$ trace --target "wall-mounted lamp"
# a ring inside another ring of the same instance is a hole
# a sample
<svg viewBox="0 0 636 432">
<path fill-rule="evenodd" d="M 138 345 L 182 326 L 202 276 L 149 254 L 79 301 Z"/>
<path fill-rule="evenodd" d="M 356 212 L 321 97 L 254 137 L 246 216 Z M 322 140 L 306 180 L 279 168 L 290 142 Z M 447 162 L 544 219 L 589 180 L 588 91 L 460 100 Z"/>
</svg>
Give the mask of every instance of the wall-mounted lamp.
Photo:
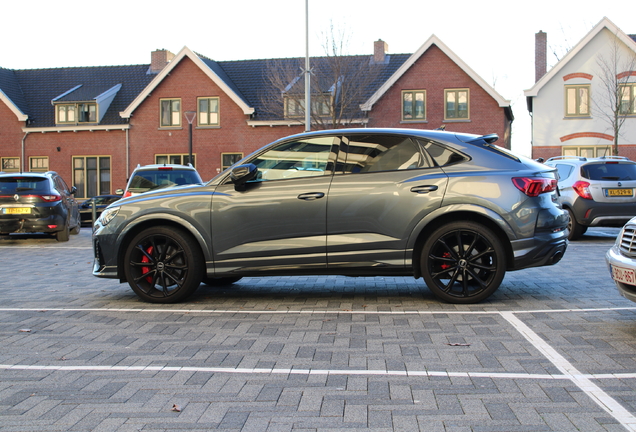
<svg viewBox="0 0 636 432">
<path fill-rule="evenodd" d="M 61 147 L 57 146 L 59 147 L 56 147 L 57 151 L 60 152 L 61 151 Z"/>
</svg>

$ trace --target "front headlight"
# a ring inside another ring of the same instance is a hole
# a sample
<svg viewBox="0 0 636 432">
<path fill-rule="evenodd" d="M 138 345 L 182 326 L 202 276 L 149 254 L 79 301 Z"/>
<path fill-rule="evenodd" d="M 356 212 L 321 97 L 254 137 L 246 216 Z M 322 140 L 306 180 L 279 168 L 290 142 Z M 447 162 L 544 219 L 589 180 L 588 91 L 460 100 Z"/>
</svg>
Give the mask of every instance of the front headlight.
<svg viewBox="0 0 636 432">
<path fill-rule="evenodd" d="M 108 207 L 103 211 L 98 219 L 99 223 L 103 226 L 105 226 L 116 217 L 120 209 L 120 207 Z"/>
</svg>

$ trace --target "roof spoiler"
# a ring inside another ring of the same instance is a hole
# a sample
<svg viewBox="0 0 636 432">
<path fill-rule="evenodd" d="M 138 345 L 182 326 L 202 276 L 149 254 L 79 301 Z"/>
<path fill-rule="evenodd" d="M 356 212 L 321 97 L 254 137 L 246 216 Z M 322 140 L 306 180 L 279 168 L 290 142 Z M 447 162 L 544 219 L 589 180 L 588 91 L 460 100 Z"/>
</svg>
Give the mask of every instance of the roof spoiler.
<svg viewBox="0 0 636 432">
<path fill-rule="evenodd" d="M 477 144 L 483 141 L 487 144 L 492 144 L 497 141 L 500 137 L 495 133 L 491 133 L 493 134 L 484 135 L 477 138 L 471 140 L 466 142 L 473 144 Z"/>
</svg>

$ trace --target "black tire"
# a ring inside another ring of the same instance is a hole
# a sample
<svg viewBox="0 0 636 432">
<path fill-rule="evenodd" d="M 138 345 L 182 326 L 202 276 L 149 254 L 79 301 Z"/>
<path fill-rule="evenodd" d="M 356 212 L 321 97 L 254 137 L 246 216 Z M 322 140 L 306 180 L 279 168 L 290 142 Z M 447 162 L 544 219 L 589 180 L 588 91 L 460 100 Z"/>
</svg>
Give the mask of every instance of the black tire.
<svg viewBox="0 0 636 432">
<path fill-rule="evenodd" d="M 210 278 L 204 277 L 203 279 L 203 283 L 209 286 L 215 287 L 219 287 L 228 286 L 242 279 L 242 277 L 223 277 L 213 278 L 215 277 Z"/>
<path fill-rule="evenodd" d="M 126 279 L 133 290 L 142 300 L 153 303 L 174 303 L 184 300 L 194 292 L 201 283 L 204 273 L 204 260 L 198 244 L 189 233 L 177 228 L 161 226 L 146 229 L 133 238 L 126 250 L 124 258 L 124 271 Z"/>
<path fill-rule="evenodd" d="M 567 210 L 569 214 L 569 220 L 567 228 L 569 229 L 568 238 L 570 240 L 577 240 L 587 231 L 587 227 L 580 224 L 576 220 L 572 211 L 568 208 Z"/>
<path fill-rule="evenodd" d="M 449 223 L 438 228 L 429 236 L 424 245 L 421 257 L 421 266 L 422 274 L 427 285 L 436 297 L 449 303 L 462 304 L 476 303 L 484 300 L 497 290 L 505 276 L 506 264 L 505 250 L 498 237 L 488 228 L 478 223 L 468 221 Z"/>
<path fill-rule="evenodd" d="M 81 225 L 78 225 L 76 226 L 70 230 L 70 234 L 73 235 L 77 235 L 79 234 L 81 229 Z"/>
<path fill-rule="evenodd" d="M 55 235 L 57 241 L 60 242 L 65 242 L 69 241 L 70 237 L 70 231 L 69 226 L 70 225 L 66 224 L 61 231 L 56 232 Z"/>
</svg>

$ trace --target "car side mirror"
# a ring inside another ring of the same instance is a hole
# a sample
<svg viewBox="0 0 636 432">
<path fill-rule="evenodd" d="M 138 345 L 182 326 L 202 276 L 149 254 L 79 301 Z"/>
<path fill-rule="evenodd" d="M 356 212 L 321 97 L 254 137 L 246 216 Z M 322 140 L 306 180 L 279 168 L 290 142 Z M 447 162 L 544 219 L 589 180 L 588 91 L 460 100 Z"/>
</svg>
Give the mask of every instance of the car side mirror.
<svg viewBox="0 0 636 432">
<path fill-rule="evenodd" d="M 115 192 L 116 195 L 122 195 L 124 194 L 124 190 L 122 189 L 117 189 Z"/>
<path fill-rule="evenodd" d="M 246 164 L 244 165 L 239 165 L 232 169 L 230 173 L 230 180 L 234 185 L 236 191 L 245 191 L 247 182 L 256 178 L 258 174 L 258 168 L 253 164 Z"/>
<path fill-rule="evenodd" d="M 70 194 L 74 195 L 77 191 L 77 188 L 74 186 L 72 186 L 70 190 Z"/>
</svg>

